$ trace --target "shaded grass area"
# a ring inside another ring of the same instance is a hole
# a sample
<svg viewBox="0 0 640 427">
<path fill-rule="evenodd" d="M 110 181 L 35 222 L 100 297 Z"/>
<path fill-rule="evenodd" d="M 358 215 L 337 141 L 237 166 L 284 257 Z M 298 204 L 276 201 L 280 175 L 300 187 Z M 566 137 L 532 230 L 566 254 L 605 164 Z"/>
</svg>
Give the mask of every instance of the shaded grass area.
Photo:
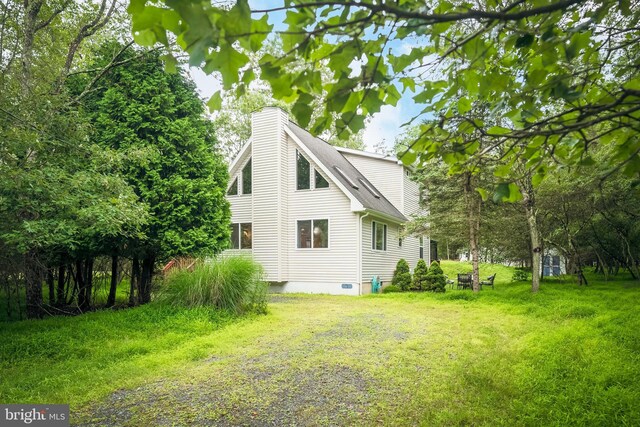
<svg viewBox="0 0 640 427">
<path fill-rule="evenodd" d="M 152 304 L 135 308 L 88 313 L 82 316 L 49 318 L 41 321 L 23 321 L 3 324 L 0 335 L 0 402 L 39 402 L 80 404 L 100 398 L 118 388 L 138 384 L 148 378 L 167 373 L 189 361 L 203 358 L 208 353 L 197 343 L 193 342 L 193 338 L 211 335 L 214 330 L 231 322 L 232 315 L 204 308 L 186 309 Z"/>
<path fill-rule="evenodd" d="M 529 283 L 510 283 L 511 275 L 498 273 L 495 290 L 485 290 L 476 295 L 469 291 L 448 290 L 445 294 L 417 293 L 374 295 L 359 298 L 302 295 L 273 297 L 268 314 L 235 321 L 206 309 L 184 309 L 149 306 L 109 313 L 94 313 L 78 318 L 14 323 L 0 331 L 1 342 L 10 344 L 0 349 L 0 402 L 71 402 L 73 423 L 91 425 L 239 425 L 637 425 L 639 419 L 640 379 L 640 287 L 637 282 L 622 280 L 605 283 L 591 279 L 591 286 L 579 288 L 569 280 L 544 283 L 539 294 L 531 295 Z M 493 274 L 498 267 L 488 266 L 480 275 Z M 442 262 L 445 270 L 465 267 Z"/>
<path fill-rule="evenodd" d="M 4 290 L 0 290 L 0 323 L 10 321 L 20 320 L 26 318 L 26 306 L 25 289 L 21 288 L 17 295 L 14 288 L 9 296 Z M 95 309 L 102 309 L 106 305 L 109 292 L 109 283 L 110 277 L 106 276 L 95 278 L 92 299 L 92 304 Z M 128 305 L 130 285 L 129 280 L 125 278 L 119 282 L 116 291 L 115 307 L 124 307 Z M 54 305 L 55 301 L 49 301 L 49 291 L 47 285 L 43 285 L 42 292 L 44 305 Z M 55 307 L 44 307 L 53 314 L 57 314 Z"/>
</svg>

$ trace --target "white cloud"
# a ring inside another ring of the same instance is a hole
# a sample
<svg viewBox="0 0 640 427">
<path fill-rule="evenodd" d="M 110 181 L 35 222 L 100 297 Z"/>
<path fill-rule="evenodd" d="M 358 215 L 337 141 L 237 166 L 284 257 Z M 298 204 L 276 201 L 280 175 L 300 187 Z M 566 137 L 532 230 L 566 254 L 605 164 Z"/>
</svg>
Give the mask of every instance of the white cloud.
<svg viewBox="0 0 640 427">
<path fill-rule="evenodd" d="M 386 105 L 382 107 L 380 112 L 374 114 L 366 126 L 364 131 L 363 136 L 367 151 L 373 151 L 373 147 L 383 140 L 388 149 L 393 148 L 394 140 L 401 132 L 400 126 L 404 123 L 402 116 L 402 110 L 400 102 L 396 107 Z"/>
<path fill-rule="evenodd" d="M 189 74 L 196 85 L 199 93 L 202 98 L 206 101 L 217 91 L 221 89 L 221 83 L 218 78 L 213 75 L 206 75 L 200 68 L 196 67 L 189 67 L 188 70 Z"/>
</svg>

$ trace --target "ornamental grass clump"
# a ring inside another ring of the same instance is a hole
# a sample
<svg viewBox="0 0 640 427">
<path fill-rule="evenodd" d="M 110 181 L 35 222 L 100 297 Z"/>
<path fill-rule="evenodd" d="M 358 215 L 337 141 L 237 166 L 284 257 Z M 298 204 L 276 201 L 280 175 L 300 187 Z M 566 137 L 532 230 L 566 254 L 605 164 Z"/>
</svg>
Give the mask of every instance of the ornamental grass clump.
<svg viewBox="0 0 640 427">
<path fill-rule="evenodd" d="M 412 279 L 410 271 L 410 267 L 405 259 L 400 259 L 397 263 L 396 268 L 394 271 L 392 279 L 392 285 L 398 288 L 402 291 L 406 291 L 410 289 Z"/>
<path fill-rule="evenodd" d="M 158 298 L 162 302 L 174 305 L 192 307 L 207 306 L 230 311 L 237 314 L 252 312 L 264 313 L 267 305 L 266 301 L 267 285 L 263 278 L 263 270 L 260 264 L 247 257 L 234 256 L 236 257 L 221 257 L 196 264 L 193 271 L 183 270 L 172 272 L 166 278 Z"/>
</svg>

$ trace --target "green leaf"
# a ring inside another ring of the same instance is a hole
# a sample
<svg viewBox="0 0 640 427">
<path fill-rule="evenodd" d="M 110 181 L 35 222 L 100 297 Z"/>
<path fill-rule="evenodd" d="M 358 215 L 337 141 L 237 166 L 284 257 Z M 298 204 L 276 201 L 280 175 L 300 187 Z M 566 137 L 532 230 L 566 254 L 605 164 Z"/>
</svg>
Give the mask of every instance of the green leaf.
<svg viewBox="0 0 640 427">
<path fill-rule="evenodd" d="M 298 98 L 296 102 L 293 106 L 291 111 L 297 119 L 298 123 L 301 127 L 306 128 L 310 121 L 312 115 L 314 111 L 313 106 L 314 97 L 310 95 L 303 92 Z"/>
<path fill-rule="evenodd" d="M 248 56 L 243 53 L 237 51 L 229 46 L 223 46 L 219 52 L 211 54 L 207 60 L 203 69 L 206 74 L 210 74 L 214 71 L 218 71 L 221 72 L 223 80 L 223 87 L 228 90 L 233 84 L 239 82 L 239 69 L 245 65 L 246 65 L 249 60 Z"/>
<path fill-rule="evenodd" d="M 129 5 L 127 8 L 127 12 L 132 15 L 135 15 L 141 13 L 145 7 L 146 1 L 147 0 L 130 0 Z"/>
<path fill-rule="evenodd" d="M 415 162 L 417 157 L 416 152 L 412 151 L 414 150 L 410 150 L 406 152 L 400 157 L 400 159 L 404 165 L 411 165 Z"/>
<path fill-rule="evenodd" d="M 522 48 L 531 46 L 535 39 L 534 35 L 530 34 L 526 34 L 521 36 L 516 40 L 515 45 L 516 48 Z"/>
<path fill-rule="evenodd" d="M 133 33 L 134 42 L 142 46 L 151 47 L 157 42 L 155 31 L 148 29 L 137 31 Z"/>
<path fill-rule="evenodd" d="M 169 53 L 164 55 L 160 56 L 160 59 L 164 61 L 165 67 L 165 69 L 167 72 L 172 74 L 177 72 L 177 66 L 178 62 L 177 59 L 171 54 Z"/>
<path fill-rule="evenodd" d="M 480 195 L 483 201 L 486 201 L 488 198 L 488 193 L 485 189 L 481 188 L 476 188 L 476 190 Z"/>
<path fill-rule="evenodd" d="M 505 200 L 509 198 L 510 191 L 509 184 L 509 183 L 501 183 L 497 185 L 493 195 L 493 202 L 498 203 Z"/>
<path fill-rule="evenodd" d="M 465 97 L 463 97 L 458 100 L 457 107 L 458 105 L 458 111 L 460 114 L 464 114 L 471 110 L 472 105 L 470 100 Z"/>
<path fill-rule="evenodd" d="M 222 105 L 222 99 L 221 92 L 217 90 L 211 97 L 207 103 L 207 105 L 211 113 L 212 112 L 217 111 L 221 109 Z"/>
<path fill-rule="evenodd" d="M 498 126 L 493 126 L 487 130 L 487 133 L 491 135 L 505 135 L 511 133 L 510 129 Z"/>
</svg>

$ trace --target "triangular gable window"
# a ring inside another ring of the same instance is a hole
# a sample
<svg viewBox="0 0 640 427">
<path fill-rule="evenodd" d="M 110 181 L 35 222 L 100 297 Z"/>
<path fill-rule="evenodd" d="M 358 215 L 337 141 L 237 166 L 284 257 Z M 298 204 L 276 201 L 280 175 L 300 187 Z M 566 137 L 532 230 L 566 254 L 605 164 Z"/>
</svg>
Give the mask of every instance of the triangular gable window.
<svg viewBox="0 0 640 427">
<path fill-rule="evenodd" d="M 327 180 L 315 169 L 314 168 L 315 176 L 315 188 L 328 188 L 329 184 Z"/>
<path fill-rule="evenodd" d="M 238 195 L 238 180 L 236 177 L 233 182 L 229 188 L 227 192 L 227 195 Z"/>
</svg>

